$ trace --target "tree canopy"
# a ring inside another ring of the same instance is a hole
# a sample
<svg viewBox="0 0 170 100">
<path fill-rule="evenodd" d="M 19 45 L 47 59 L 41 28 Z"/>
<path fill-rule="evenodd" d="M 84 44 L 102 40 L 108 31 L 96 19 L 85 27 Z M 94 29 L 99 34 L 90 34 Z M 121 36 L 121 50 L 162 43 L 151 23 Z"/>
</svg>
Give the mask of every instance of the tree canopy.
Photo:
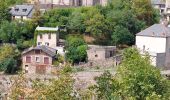
<svg viewBox="0 0 170 100">
<path fill-rule="evenodd" d="M 66 52 L 67 50 L 66 55 L 66 60 L 72 63 L 76 63 L 83 62 L 87 60 L 87 51 L 86 53 L 87 47 L 85 42 L 81 37 L 73 36 L 69 36 L 66 41 Z"/>
<path fill-rule="evenodd" d="M 170 97 L 166 95 L 169 93 L 169 81 L 162 77 L 160 73 L 160 70 L 155 67 L 151 65 L 149 56 L 147 54 L 144 56 L 143 57 L 141 56 L 136 48 L 129 48 L 124 51 L 123 58 L 124 56 L 123 61 L 121 65 L 118 68 L 115 75 L 113 76 L 107 72 L 106 72 L 101 76 L 96 79 L 97 83 L 98 84 L 94 86 L 95 91 L 96 91 L 99 98 L 101 99 L 112 100 L 116 98 L 128 100 L 130 99 L 137 100 L 149 100 L 153 99 L 155 100 L 166 99 Z"/>
<path fill-rule="evenodd" d="M 119 26 L 120 27 L 124 29 L 122 30 L 126 30 L 127 34 L 126 33 L 123 35 L 130 36 L 130 38 L 124 38 L 118 37 L 116 38 L 120 41 L 116 44 L 118 45 L 121 44 L 119 45 L 125 44 L 130 45 L 134 44 L 134 38 L 135 34 L 139 32 L 146 27 L 158 22 L 159 20 L 159 13 L 154 9 L 150 3 L 150 0 L 110 0 L 107 6 L 99 6 L 99 5 L 92 7 L 86 7 L 70 8 L 66 8 L 54 9 L 50 11 L 49 11 L 43 15 L 43 21 L 42 26 L 65 26 L 67 29 L 67 34 L 73 34 L 77 33 L 82 34 L 89 35 L 97 39 L 94 42 L 94 44 L 107 45 L 111 45 L 115 44 L 116 39 L 112 37 L 113 33 L 117 32 Z M 102 40 L 103 42 L 100 41 Z"/>
</svg>

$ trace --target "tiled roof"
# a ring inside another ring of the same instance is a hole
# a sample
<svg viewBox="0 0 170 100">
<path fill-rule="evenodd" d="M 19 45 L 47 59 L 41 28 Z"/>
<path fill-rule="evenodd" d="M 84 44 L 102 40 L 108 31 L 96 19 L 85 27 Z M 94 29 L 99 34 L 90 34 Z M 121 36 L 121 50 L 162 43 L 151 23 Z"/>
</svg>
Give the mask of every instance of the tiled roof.
<svg viewBox="0 0 170 100">
<path fill-rule="evenodd" d="M 153 25 L 148 28 L 147 28 L 144 30 L 136 34 L 138 36 L 145 36 L 158 37 L 170 37 L 170 28 L 162 24 L 155 24 Z"/>
<path fill-rule="evenodd" d="M 10 11 L 10 13 L 14 16 L 27 16 L 31 18 L 33 14 L 34 10 L 32 9 L 34 8 L 33 5 L 17 5 L 13 7 L 12 7 Z"/>
<path fill-rule="evenodd" d="M 25 54 L 33 50 L 41 50 L 49 55 L 49 56 L 54 57 L 56 54 L 56 50 L 46 46 L 35 46 L 37 47 L 32 47 L 24 51 L 22 54 Z"/>
</svg>

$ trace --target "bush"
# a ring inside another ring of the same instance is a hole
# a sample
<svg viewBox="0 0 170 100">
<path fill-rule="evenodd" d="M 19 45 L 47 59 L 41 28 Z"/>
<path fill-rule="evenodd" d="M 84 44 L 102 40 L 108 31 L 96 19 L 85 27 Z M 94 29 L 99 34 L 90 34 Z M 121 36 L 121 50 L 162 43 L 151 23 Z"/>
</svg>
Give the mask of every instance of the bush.
<svg viewBox="0 0 170 100">
<path fill-rule="evenodd" d="M 17 67 L 17 61 L 13 58 L 9 58 L 7 59 L 3 60 L 5 61 L 0 62 L 0 69 L 1 67 L 0 71 L 5 71 L 5 73 L 11 74 L 12 73 L 16 73 Z"/>
</svg>

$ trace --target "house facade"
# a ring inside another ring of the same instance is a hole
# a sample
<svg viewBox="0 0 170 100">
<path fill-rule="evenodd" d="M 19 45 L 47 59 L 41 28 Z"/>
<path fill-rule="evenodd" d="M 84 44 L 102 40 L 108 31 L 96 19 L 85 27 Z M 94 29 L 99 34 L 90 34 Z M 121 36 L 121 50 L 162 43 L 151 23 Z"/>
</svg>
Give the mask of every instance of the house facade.
<svg viewBox="0 0 170 100">
<path fill-rule="evenodd" d="M 59 42 L 58 27 L 53 27 L 55 28 L 49 27 L 39 27 L 39 25 L 36 29 L 37 39 L 37 46 L 41 46 L 42 45 L 50 47 L 55 49 L 57 46 Z"/>
<path fill-rule="evenodd" d="M 34 6 L 32 5 L 17 5 L 13 7 L 12 7 L 10 11 L 11 16 L 12 20 L 27 20 L 32 18 L 33 16 L 34 10 Z"/>
<path fill-rule="evenodd" d="M 39 46 L 35 47 L 32 47 L 26 50 L 22 53 L 22 68 L 25 73 L 32 74 L 50 74 L 51 72 L 51 70 L 53 59 L 55 59 L 56 54 L 56 50 L 48 47 L 46 46 Z"/>
<path fill-rule="evenodd" d="M 140 50 L 141 54 L 143 54 L 147 52 L 148 52 L 151 57 L 151 61 L 152 65 L 163 68 L 170 68 L 170 28 L 166 26 L 163 24 L 155 24 L 150 27 L 140 32 L 136 35 L 136 45 L 139 50 Z"/>
</svg>

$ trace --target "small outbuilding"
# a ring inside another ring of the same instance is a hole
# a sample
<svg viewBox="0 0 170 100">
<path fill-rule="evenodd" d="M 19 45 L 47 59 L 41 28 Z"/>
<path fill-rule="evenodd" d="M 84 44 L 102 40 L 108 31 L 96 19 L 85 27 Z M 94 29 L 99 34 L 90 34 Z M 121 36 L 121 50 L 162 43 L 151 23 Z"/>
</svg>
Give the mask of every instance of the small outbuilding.
<svg viewBox="0 0 170 100">
<path fill-rule="evenodd" d="M 116 52 L 116 46 L 106 46 L 92 45 L 88 45 L 88 51 L 87 49 L 88 59 L 89 61 L 104 60 L 105 60 L 114 56 L 115 56 Z"/>
</svg>

